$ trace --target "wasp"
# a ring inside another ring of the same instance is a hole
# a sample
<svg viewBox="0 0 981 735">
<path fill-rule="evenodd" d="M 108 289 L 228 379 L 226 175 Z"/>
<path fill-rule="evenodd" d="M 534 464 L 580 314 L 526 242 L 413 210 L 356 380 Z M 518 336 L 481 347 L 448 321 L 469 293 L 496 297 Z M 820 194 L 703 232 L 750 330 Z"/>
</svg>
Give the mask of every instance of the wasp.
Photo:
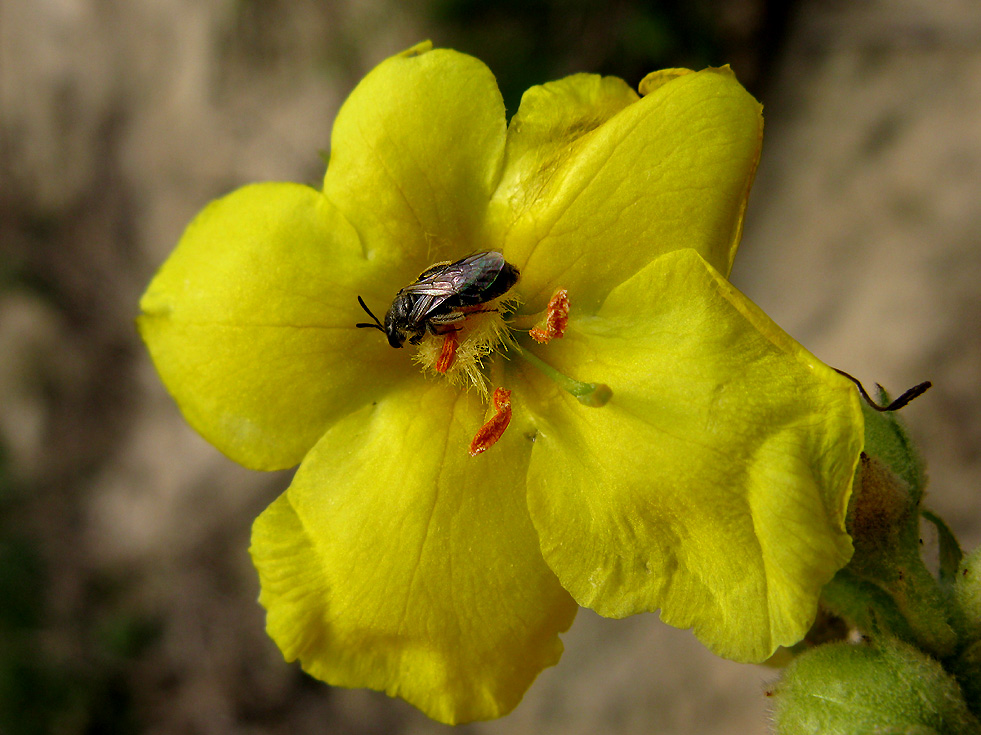
<svg viewBox="0 0 981 735">
<path fill-rule="evenodd" d="M 435 264 L 420 274 L 416 281 L 400 290 L 395 297 L 382 324 L 358 295 L 358 302 L 374 322 L 355 324 L 360 328 L 376 328 L 385 333 L 392 348 L 401 348 L 407 339 L 413 346 L 419 343 L 427 331 L 437 335 L 457 330 L 450 326 L 465 319 L 468 314 L 481 310 L 473 308 L 502 296 L 513 287 L 519 277 L 518 269 L 505 261 L 500 253 L 491 251 L 475 253 L 455 262 L 444 262 Z"/>
</svg>

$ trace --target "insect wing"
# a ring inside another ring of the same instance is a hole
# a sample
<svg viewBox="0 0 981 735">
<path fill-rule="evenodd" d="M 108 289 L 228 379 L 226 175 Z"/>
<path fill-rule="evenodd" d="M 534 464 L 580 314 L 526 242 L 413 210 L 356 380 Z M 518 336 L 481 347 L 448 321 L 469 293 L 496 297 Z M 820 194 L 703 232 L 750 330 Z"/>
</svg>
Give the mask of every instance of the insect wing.
<svg viewBox="0 0 981 735">
<path fill-rule="evenodd" d="M 422 274 L 417 282 L 404 288 L 400 293 L 418 295 L 408 320 L 414 323 L 423 320 L 445 303 L 451 300 L 451 306 L 473 305 L 483 303 L 487 300 L 483 293 L 487 287 L 495 281 L 505 264 L 503 256 L 496 252 L 487 252 L 472 255 L 450 264 L 429 269 Z"/>
<path fill-rule="evenodd" d="M 461 260 L 431 268 L 423 272 L 416 282 L 402 289 L 401 293 L 424 294 L 433 296 L 471 294 L 476 297 L 495 280 L 505 264 L 503 256 L 496 252 L 476 253 Z"/>
<path fill-rule="evenodd" d="M 462 273 L 456 285 L 456 292 L 463 300 L 463 304 L 473 304 L 482 303 L 488 299 L 483 298 L 484 292 L 498 277 L 505 265 L 505 260 L 501 253 L 492 251 L 472 255 L 465 258 L 453 265 L 459 265 Z"/>
<path fill-rule="evenodd" d="M 442 305 L 448 297 L 448 294 L 422 294 L 416 299 L 410 312 L 407 318 L 408 324 L 419 324 Z"/>
</svg>

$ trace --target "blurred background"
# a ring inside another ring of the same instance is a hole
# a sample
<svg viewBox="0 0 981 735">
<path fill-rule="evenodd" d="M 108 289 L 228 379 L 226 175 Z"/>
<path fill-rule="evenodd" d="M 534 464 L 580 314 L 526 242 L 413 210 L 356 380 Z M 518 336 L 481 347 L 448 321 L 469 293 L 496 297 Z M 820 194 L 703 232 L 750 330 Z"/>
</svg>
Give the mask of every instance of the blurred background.
<svg viewBox="0 0 981 735">
<path fill-rule="evenodd" d="M 981 542 L 981 10 L 976 0 L 798 0 L 606 0 L 324 0 L 0 0 L 0 734 L 46 733 L 448 733 L 407 705 L 372 692 L 329 689 L 286 663 L 264 632 L 256 577 L 247 555 L 251 521 L 290 481 L 290 473 L 254 474 L 232 464 L 190 431 L 160 384 L 133 328 L 139 294 L 201 206 L 243 183 L 267 179 L 319 183 L 334 112 L 355 83 L 381 59 L 424 38 L 479 56 L 497 74 L 510 115 L 526 87 L 581 70 L 617 75 L 634 84 L 655 67 L 729 64 L 766 107 L 766 143 L 733 280 L 789 332 L 825 361 L 894 393 L 928 378 L 936 387 L 903 412 L 930 465 L 930 505 L 947 519 L 967 549 Z M 459 728 L 465 733 L 765 733 L 765 688 L 774 672 L 715 659 L 686 632 L 666 627 L 653 615 L 607 622 L 584 610 L 567 636 L 562 663 L 543 673 L 517 710 L 504 720 Z"/>
</svg>

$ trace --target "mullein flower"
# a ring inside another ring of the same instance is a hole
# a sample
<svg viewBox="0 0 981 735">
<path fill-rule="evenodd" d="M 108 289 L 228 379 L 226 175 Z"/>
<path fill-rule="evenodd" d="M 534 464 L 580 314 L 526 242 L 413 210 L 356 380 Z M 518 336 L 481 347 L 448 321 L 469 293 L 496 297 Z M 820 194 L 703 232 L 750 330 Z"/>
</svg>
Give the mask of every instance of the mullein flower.
<svg viewBox="0 0 981 735">
<path fill-rule="evenodd" d="M 580 74 L 528 90 L 510 124 L 491 71 L 475 58 L 424 44 L 384 61 L 357 86 L 336 117 L 323 190 L 287 183 L 249 185 L 209 205 L 193 222 L 142 298 L 139 326 L 160 375 L 191 425 L 225 454 L 251 469 L 299 467 L 290 486 L 255 522 L 251 552 L 260 577 L 269 633 L 287 657 L 329 684 L 383 690 L 448 723 L 498 717 L 512 710 L 541 669 L 556 663 L 579 604 L 612 618 L 660 609 L 662 620 L 693 631 L 710 650 L 735 660 L 757 661 L 802 638 L 815 614 L 819 590 L 851 556 L 843 519 L 862 442 L 862 415 L 854 387 L 792 340 L 727 281 L 762 140 L 761 108 L 726 68 L 649 74 L 636 93 L 619 79 Z M 395 350 L 375 330 L 354 328 L 367 319 L 357 297 L 381 317 L 395 295 L 428 268 L 481 252 L 499 252 L 521 275 L 509 292 Z"/>
</svg>

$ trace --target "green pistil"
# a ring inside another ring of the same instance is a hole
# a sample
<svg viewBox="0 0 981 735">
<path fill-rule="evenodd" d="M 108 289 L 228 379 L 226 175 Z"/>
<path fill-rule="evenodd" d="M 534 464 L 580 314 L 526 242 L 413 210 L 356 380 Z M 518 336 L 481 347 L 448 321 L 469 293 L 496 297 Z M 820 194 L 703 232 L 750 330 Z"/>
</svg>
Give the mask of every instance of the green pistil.
<svg viewBox="0 0 981 735">
<path fill-rule="evenodd" d="M 611 388 L 603 383 L 587 383 L 575 380 L 558 371 L 530 352 L 519 347 L 517 351 L 520 356 L 535 367 L 561 387 L 565 391 L 576 397 L 579 402 L 586 406 L 593 407 L 602 407 L 609 401 L 613 394 Z"/>
</svg>

